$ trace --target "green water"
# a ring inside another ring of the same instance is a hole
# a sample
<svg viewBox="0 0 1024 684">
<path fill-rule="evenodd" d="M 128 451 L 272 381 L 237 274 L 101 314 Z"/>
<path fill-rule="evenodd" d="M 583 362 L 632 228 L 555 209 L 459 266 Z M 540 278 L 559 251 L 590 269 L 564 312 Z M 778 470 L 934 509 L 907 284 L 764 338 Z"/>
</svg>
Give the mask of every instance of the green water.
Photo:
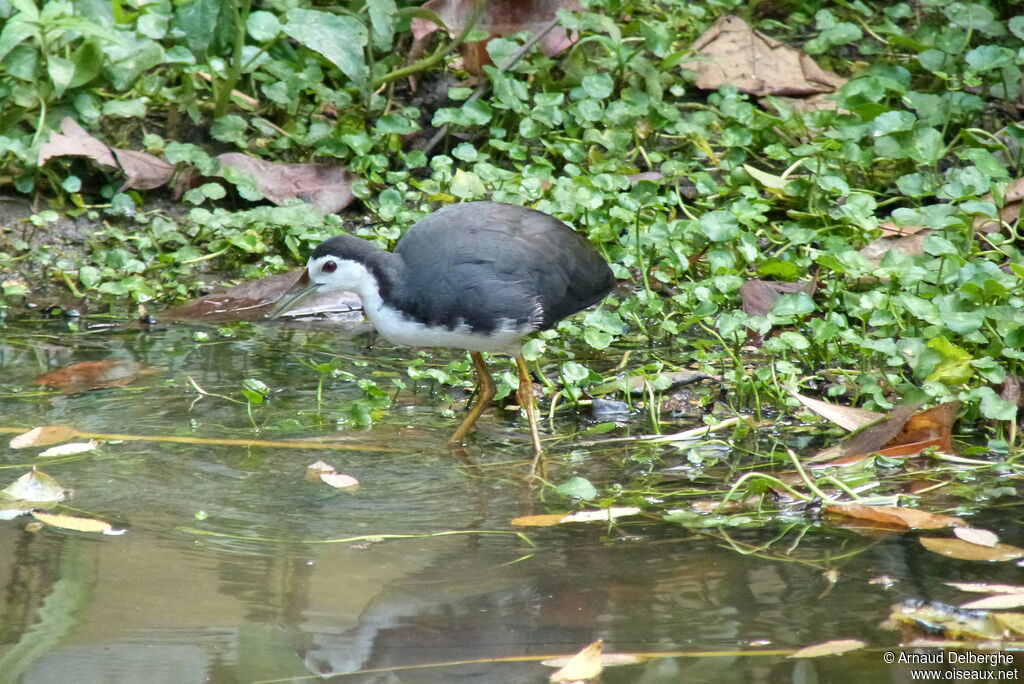
<svg viewBox="0 0 1024 684">
<path fill-rule="evenodd" d="M 106 520 L 127 531 L 117 537 L 46 528 L 29 532 L 27 516 L 0 522 L 0 681 L 39 684 L 319 681 L 319 674 L 365 672 L 331 679 L 342 682 L 545 682 L 551 670 L 528 657 L 571 653 L 601 637 L 608 652 L 686 653 L 605 670 L 603 682 L 911 682 L 911 667 L 883 663 L 883 653 L 898 646 L 900 634 L 879 628 L 891 605 L 905 598 L 953 600 L 945 580 L 1020 583 L 1017 565 L 959 562 L 925 553 L 908 534 L 870 540 L 817 530 L 800 540 L 801 563 L 762 558 L 672 525 L 641 519 L 611 529 L 599 524 L 524 530 L 524 539 L 509 522 L 516 516 L 572 509 L 572 502 L 525 482 L 529 435 L 517 417 L 489 411 L 461 461 L 445 445 L 463 411 L 465 396 L 452 397 L 427 382 L 411 383 L 369 429 L 352 427 L 346 408 L 365 394 L 353 381 L 327 381 L 318 407 L 316 373 L 301 363 L 329 349 L 350 359 L 344 370 L 386 386 L 408 364 L 408 350 L 369 346 L 367 337 L 256 326 L 223 337 L 216 329 L 187 327 L 70 329 L 65 321 L 11 324 L 0 330 L 0 426 L 69 424 L 84 432 L 248 440 L 322 439 L 351 449 L 333 450 L 109 440 L 90 453 L 67 460 L 38 457 L 42 448 L 0 449 L 0 484 L 5 485 L 35 465 L 74 492 L 62 512 Z M 569 438 L 551 446 L 549 478 L 558 483 L 578 473 L 605 487 L 621 475 L 627 449 L 643 449 L 655 468 L 681 461 L 672 446 L 589 447 Z M 128 386 L 67 396 L 31 384 L 39 374 L 79 360 L 135 360 L 154 370 Z M 871 648 L 846 656 L 797 661 L 772 652 L 840 638 L 863 638 Z M 307 465 L 322 458 L 362 483 L 355 493 L 304 480 Z M 251 408 L 212 395 L 241 399 L 241 382 L 256 377 L 272 390 L 267 403 Z M 737 541 L 756 546 L 779 534 L 775 529 L 736 531 Z M 1009 542 L 1020 532 L 1019 519 L 988 521 Z M 580 418 L 569 414 L 554 423 L 556 433 L 572 435 Z M 440 534 L 452 535 L 331 542 L 352 537 Z M 828 561 L 861 546 L 867 549 L 835 564 Z M 841 568 L 834 584 L 822 571 L 837 564 Z M 435 355 L 439 367 L 458 356 Z M 884 574 L 893 585 L 871 583 Z"/>
</svg>

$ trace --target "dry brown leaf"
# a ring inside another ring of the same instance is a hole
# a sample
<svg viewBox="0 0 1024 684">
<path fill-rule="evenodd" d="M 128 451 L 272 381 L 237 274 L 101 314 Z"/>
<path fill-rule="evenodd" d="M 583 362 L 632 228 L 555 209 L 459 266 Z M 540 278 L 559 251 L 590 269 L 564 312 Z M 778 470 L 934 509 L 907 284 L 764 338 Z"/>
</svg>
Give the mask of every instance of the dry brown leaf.
<svg viewBox="0 0 1024 684">
<path fill-rule="evenodd" d="M 998 594 L 1011 594 L 1024 595 L 1024 586 L 999 584 L 954 582 L 946 582 L 945 584 L 967 592 Z"/>
<path fill-rule="evenodd" d="M 39 457 L 53 457 L 73 455 L 90 451 L 96 448 L 99 443 L 95 440 L 90 440 L 86 442 L 68 443 L 52 447 L 39 453 Z"/>
<path fill-rule="evenodd" d="M 264 320 L 277 302 L 306 271 L 296 270 L 289 273 L 270 276 L 243 283 L 219 292 L 213 293 L 157 314 L 158 320 L 203 320 L 209 322 L 227 322 Z M 361 303 L 356 294 L 328 294 L 314 292 L 302 300 L 301 304 L 287 314 L 289 318 L 339 312 L 348 314 L 353 322 L 362 320 Z"/>
<path fill-rule="evenodd" d="M 916 234 L 925 230 L 931 230 L 928 226 L 920 225 L 916 225 L 898 226 L 895 222 L 889 221 L 878 225 L 884 237 L 903 237 Z"/>
<path fill-rule="evenodd" d="M 867 646 L 866 642 L 856 639 L 839 639 L 825 642 L 818 644 L 805 647 L 788 656 L 790 658 L 812 658 L 824 656 L 841 654 L 846 652 L 863 648 Z"/>
<path fill-rule="evenodd" d="M 929 440 L 937 440 L 941 442 L 940 450 L 949 453 L 954 453 L 952 441 L 952 428 L 961 405 L 959 401 L 950 401 L 914 414 L 906 422 L 898 435 L 893 439 L 892 444 L 897 445 Z"/>
<path fill-rule="evenodd" d="M 1001 594 L 978 599 L 967 603 L 959 607 L 966 609 L 993 610 L 1017 608 L 1024 607 L 1024 595 Z"/>
<path fill-rule="evenodd" d="M 809 463 L 815 463 L 837 459 L 865 458 L 894 439 L 898 435 L 912 415 L 917 411 L 918 405 L 912 404 L 899 406 L 893 409 L 884 420 L 875 423 L 856 432 L 847 439 L 838 445 L 824 449 L 805 461 Z"/>
<path fill-rule="evenodd" d="M 790 395 L 811 411 L 849 431 L 854 431 L 864 427 L 884 418 L 886 414 L 878 412 L 835 404 L 812 398 L 789 390 Z"/>
<path fill-rule="evenodd" d="M 727 83 L 735 85 L 741 91 L 756 95 L 806 96 L 834 91 L 846 81 L 836 74 L 821 68 L 807 55 L 752 29 L 745 21 L 735 16 L 726 15 L 719 18 L 690 48 L 699 58 L 687 64 L 698 72 L 697 87 L 708 90 L 715 90 Z"/>
<path fill-rule="evenodd" d="M 874 266 L 879 266 L 883 257 L 890 251 L 898 251 L 910 256 L 924 254 L 924 240 L 930 233 L 930 231 L 899 237 L 880 237 L 860 249 L 860 253 Z"/>
<path fill-rule="evenodd" d="M 566 514 L 560 513 L 554 514 L 542 514 L 523 516 L 514 518 L 509 522 L 515 526 L 552 526 L 560 523 Z"/>
<path fill-rule="evenodd" d="M 89 361 L 72 364 L 62 369 L 42 374 L 34 380 L 34 384 L 52 387 L 66 394 L 76 394 L 95 389 L 100 389 L 128 385 L 140 376 L 153 374 L 155 370 L 133 361 L 106 360 L 104 361 Z"/>
<path fill-rule="evenodd" d="M 65 425 L 53 425 L 36 427 L 11 439 L 9 446 L 13 449 L 17 449 L 38 446 L 44 446 L 64 442 L 75 437 L 79 434 L 78 429 Z"/>
<path fill-rule="evenodd" d="M 749 315 L 766 315 L 771 311 L 779 297 L 785 294 L 792 294 L 803 293 L 813 297 L 816 287 L 816 281 L 797 282 L 793 283 L 758 280 L 749 280 L 741 285 L 741 298 L 743 311 Z"/>
<path fill-rule="evenodd" d="M 964 560 L 987 561 L 995 562 L 1016 560 L 1024 557 L 1024 549 L 1006 544 L 999 543 L 992 547 L 981 546 L 953 538 L 935 538 L 923 537 L 918 540 L 922 545 L 929 550 L 947 557 Z"/>
<path fill-rule="evenodd" d="M 92 136 L 73 119 L 66 117 L 61 122 L 61 133 L 52 132 L 48 140 L 39 147 L 38 165 L 42 166 L 49 158 L 65 156 L 78 156 L 90 158 L 100 165 L 120 170 L 125 176 L 126 181 L 122 189 L 129 188 L 144 190 L 160 187 L 168 182 L 174 174 L 174 166 L 156 156 L 141 152 L 111 147 Z"/>
<path fill-rule="evenodd" d="M 603 641 L 599 639 L 586 646 L 569 660 L 565 666 L 550 675 L 549 681 L 554 683 L 586 681 L 598 677 L 603 669 L 601 658 Z"/>
<path fill-rule="evenodd" d="M 555 20 L 557 9 L 580 11 L 580 5 L 574 0 L 488 0 L 474 27 L 487 32 L 492 38 L 525 31 L 537 32 Z M 433 12 L 443 21 L 450 36 L 454 37 L 462 32 L 473 15 L 475 0 L 428 0 L 422 7 Z M 471 41 L 462 44 L 461 48 L 465 70 L 477 76 L 482 73 L 482 66 L 493 64 L 486 50 L 486 41 Z M 546 56 L 551 57 L 570 47 L 578 38 L 577 34 L 556 26 L 540 40 L 539 47 Z M 411 30 L 414 40 L 410 50 L 411 60 L 424 52 L 427 38 L 440 28 L 436 23 L 423 17 L 414 17 L 411 22 Z"/>
<path fill-rule="evenodd" d="M 37 520 L 49 526 L 76 531 L 94 533 L 100 533 L 108 535 L 119 535 L 124 533 L 125 529 L 115 529 L 111 524 L 101 520 L 60 514 L 54 514 L 32 511 L 32 516 Z"/>
<path fill-rule="evenodd" d="M 988 530 L 968 527 L 955 527 L 953 530 L 955 536 L 970 543 L 988 547 L 994 547 L 999 541 L 998 535 Z"/>
<path fill-rule="evenodd" d="M 899 526 L 911 529 L 935 529 L 965 525 L 963 520 L 956 517 L 930 513 L 922 510 L 893 506 L 872 506 L 860 504 L 841 504 L 828 506 L 825 509 L 828 513 Z"/>
<path fill-rule="evenodd" d="M 1024 407 L 1024 396 L 1021 391 L 1021 380 L 1016 374 L 1007 374 L 1003 382 L 1000 387 L 1000 397 L 1004 400 L 1019 407 Z"/>
<path fill-rule="evenodd" d="M 224 153 L 217 157 L 223 167 L 230 167 L 251 176 L 263 196 L 274 204 L 283 205 L 287 199 L 298 198 L 314 205 L 327 214 L 333 214 L 348 206 L 353 198 L 351 187 L 353 179 L 343 167 L 328 163 L 284 163 L 270 162 L 240 153 Z"/>
</svg>

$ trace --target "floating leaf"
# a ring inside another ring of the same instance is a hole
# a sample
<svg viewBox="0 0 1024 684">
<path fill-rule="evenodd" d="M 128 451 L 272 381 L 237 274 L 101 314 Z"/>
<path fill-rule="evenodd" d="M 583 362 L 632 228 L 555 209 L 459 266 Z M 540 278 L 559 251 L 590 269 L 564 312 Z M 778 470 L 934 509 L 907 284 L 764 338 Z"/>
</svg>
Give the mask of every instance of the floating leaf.
<svg viewBox="0 0 1024 684">
<path fill-rule="evenodd" d="M 603 646 L 603 640 L 598 640 L 585 647 L 575 655 L 560 669 L 550 675 L 549 681 L 554 683 L 583 681 L 596 678 L 601 674 L 603 667 L 601 661 L 601 657 Z"/>
<path fill-rule="evenodd" d="M 574 476 L 554 489 L 560 495 L 579 499 L 588 500 L 592 499 L 598 496 L 598 491 L 589 480 L 579 476 Z"/>
<path fill-rule="evenodd" d="M 32 511 L 32 517 L 49 526 L 76 531 L 92 533 L 100 533 L 108 535 L 120 535 L 124 533 L 125 529 L 115 529 L 111 524 L 101 520 L 60 514 L 54 514 Z"/>
<path fill-rule="evenodd" d="M 516 517 L 510 521 L 513 526 L 553 526 L 561 523 L 566 514 L 557 513 L 555 514 L 542 514 Z"/>
<path fill-rule="evenodd" d="M 1024 549 L 1005 544 L 999 543 L 992 547 L 981 546 L 953 538 L 935 538 L 923 537 L 918 540 L 927 549 L 950 558 L 979 561 L 1009 561 L 1024 558 Z"/>
<path fill-rule="evenodd" d="M 43 503 L 61 501 L 66 497 L 66 491 L 57 482 L 54 478 L 34 468 L 3 489 L 1 493 L 8 497 L 17 500 Z"/>
<path fill-rule="evenodd" d="M 321 473 L 320 480 L 334 488 L 341 489 L 355 489 L 359 487 L 359 482 L 355 477 L 340 473 Z"/>
<path fill-rule="evenodd" d="M 63 444 L 45 450 L 38 455 L 41 457 L 50 457 L 65 456 L 88 452 L 96 448 L 99 443 L 95 440 L 90 440 L 87 442 L 80 442 Z"/>
<path fill-rule="evenodd" d="M 790 658 L 812 658 L 830 655 L 835 655 L 863 648 L 867 646 L 866 642 L 856 639 L 839 639 L 825 642 L 818 644 L 805 647 L 788 656 Z"/>
<path fill-rule="evenodd" d="M 105 360 L 107 361 L 89 361 L 72 364 L 62 369 L 42 374 L 34 380 L 34 384 L 53 387 L 66 394 L 76 394 L 92 390 L 128 385 L 140 376 L 152 374 L 155 370 L 133 361 Z"/>
<path fill-rule="evenodd" d="M 606 522 L 616 518 L 637 515 L 641 513 L 640 507 L 609 507 L 611 508 L 596 510 L 582 510 L 562 517 L 559 523 L 582 522 Z"/>
<path fill-rule="evenodd" d="M 54 444 L 66 441 L 78 435 L 78 430 L 70 426 L 64 425 L 53 425 L 36 427 L 11 439 L 9 446 L 13 449 L 17 449 Z"/>
<path fill-rule="evenodd" d="M 1024 595 L 1018 594 L 1002 594 L 991 596 L 966 603 L 960 608 L 969 609 L 983 609 L 987 610 L 1000 609 L 1006 609 L 1024 607 Z"/>
<path fill-rule="evenodd" d="M 970 543 L 988 547 L 994 547 L 999 541 L 998 535 L 988 530 L 966 527 L 955 527 L 953 530 L 955 536 Z"/>
<path fill-rule="evenodd" d="M 828 513 L 872 521 L 914 529 L 935 529 L 949 527 L 966 526 L 963 520 L 956 517 L 930 513 L 922 510 L 891 506 L 872 506 L 860 504 L 840 504 L 828 506 L 825 509 Z"/>
<path fill-rule="evenodd" d="M 996 594 L 1017 594 L 1024 595 L 1024 586 L 997 584 L 979 583 L 948 582 L 945 584 L 967 592 L 987 593 Z"/>
<path fill-rule="evenodd" d="M 886 417 L 884 413 L 834 404 L 809 397 L 790 390 L 789 394 L 811 411 L 849 431 L 854 431 Z"/>
</svg>

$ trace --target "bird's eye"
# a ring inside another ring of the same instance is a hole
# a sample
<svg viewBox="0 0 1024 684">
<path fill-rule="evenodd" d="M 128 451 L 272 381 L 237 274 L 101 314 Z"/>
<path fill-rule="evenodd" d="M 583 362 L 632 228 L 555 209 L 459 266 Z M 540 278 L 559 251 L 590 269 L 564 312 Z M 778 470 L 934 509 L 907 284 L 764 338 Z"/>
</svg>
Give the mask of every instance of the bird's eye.
<svg viewBox="0 0 1024 684">
<path fill-rule="evenodd" d="M 328 261 L 322 265 L 321 271 L 325 273 L 333 273 L 337 268 L 337 262 L 333 261 Z"/>
</svg>

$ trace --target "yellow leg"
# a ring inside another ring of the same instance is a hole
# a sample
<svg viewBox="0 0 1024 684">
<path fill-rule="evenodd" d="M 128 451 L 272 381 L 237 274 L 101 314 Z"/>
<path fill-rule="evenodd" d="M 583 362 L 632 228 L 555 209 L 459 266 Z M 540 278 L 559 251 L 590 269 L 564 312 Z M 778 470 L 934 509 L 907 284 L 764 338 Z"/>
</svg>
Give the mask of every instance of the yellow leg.
<svg viewBox="0 0 1024 684">
<path fill-rule="evenodd" d="M 542 448 L 538 424 L 537 409 L 533 389 L 533 383 L 524 359 L 521 354 L 515 354 L 515 360 L 518 368 L 520 385 L 518 392 L 519 403 L 526 410 L 530 428 L 534 452 L 534 458 L 530 472 L 532 477 L 542 452 Z"/>
<path fill-rule="evenodd" d="M 448 442 L 452 444 L 462 444 L 479 417 L 488 406 L 495 395 L 496 391 L 489 369 L 480 352 L 469 352 L 478 377 L 477 399 L 467 415 Z"/>
</svg>

